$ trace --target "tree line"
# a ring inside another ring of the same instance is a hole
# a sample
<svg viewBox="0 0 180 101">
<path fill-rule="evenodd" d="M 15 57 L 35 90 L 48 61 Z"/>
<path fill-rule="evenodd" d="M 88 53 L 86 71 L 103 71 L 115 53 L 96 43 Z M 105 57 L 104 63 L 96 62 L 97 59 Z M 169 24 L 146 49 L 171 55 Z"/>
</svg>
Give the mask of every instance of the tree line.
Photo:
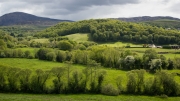
<svg viewBox="0 0 180 101">
<path fill-rule="evenodd" d="M 170 58 L 168 59 L 164 56 L 163 55 L 159 55 L 154 49 L 147 49 L 143 55 L 144 56 L 140 56 L 135 52 L 133 52 L 129 50 L 124 50 L 126 49 L 116 47 L 116 48 L 104 46 L 95 46 L 96 45 L 83 49 L 79 48 L 71 50 L 62 50 L 47 48 L 42 48 L 31 51 L 28 50 L 24 51 L 20 49 L 10 49 L 0 50 L 0 58 L 21 58 L 36 59 L 34 58 L 41 60 L 54 61 L 63 63 L 66 61 L 70 61 L 74 64 L 78 64 L 87 65 L 88 61 L 91 60 L 95 61 L 105 67 L 109 68 L 113 68 L 117 69 L 126 70 L 143 69 L 150 70 L 150 72 L 155 72 L 163 69 L 165 70 L 180 69 L 180 58 L 176 57 L 171 59 Z M 62 47 L 63 46 L 59 47 L 62 48 Z"/>
<path fill-rule="evenodd" d="M 100 65 L 93 61 L 89 61 L 87 67 L 80 71 L 75 70 L 71 69 L 73 68 L 70 62 L 66 62 L 67 65 L 64 67 L 55 67 L 50 70 L 46 70 L 46 71 L 39 69 L 35 69 L 37 70 L 33 71 L 29 69 L 24 69 L 0 65 L 0 92 L 3 93 L 25 93 L 48 94 L 76 94 L 85 93 L 98 94 L 113 95 L 113 96 L 121 94 L 126 94 L 149 95 L 160 95 L 164 94 L 167 96 L 179 96 L 180 94 L 180 86 L 174 79 L 175 75 L 164 71 L 157 72 L 154 76 L 147 79 L 145 79 L 145 70 L 133 70 L 128 72 L 127 75 L 127 83 L 125 84 L 122 83 L 124 79 L 123 77 L 119 76 L 116 79 L 116 86 L 111 83 L 104 84 L 104 79 L 106 75 L 106 71 L 101 70 L 99 66 L 101 66 Z"/>
<path fill-rule="evenodd" d="M 91 33 L 91 36 L 94 41 L 99 42 L 104 42 L 121 41 L 130 42 L 148 44 L 146 43 L 165 44 L 180 44 L 180 32 L 176 30 L 169 30 L 159 27 L 152 26 L 145 24 L 141 24 L 126 22 L 121 21 L 117 20 L 107 19 L 99 19 L 95 20 L 86 20 L 75 22 L 66 22 L 60 23 L 52 27 L 48 28 L 43 31 L 42 31 L 35 35 L 35 37 L 48 37 L 46 38 L 53 37 L 62 36 L 77 33 Z"/>
</svg>

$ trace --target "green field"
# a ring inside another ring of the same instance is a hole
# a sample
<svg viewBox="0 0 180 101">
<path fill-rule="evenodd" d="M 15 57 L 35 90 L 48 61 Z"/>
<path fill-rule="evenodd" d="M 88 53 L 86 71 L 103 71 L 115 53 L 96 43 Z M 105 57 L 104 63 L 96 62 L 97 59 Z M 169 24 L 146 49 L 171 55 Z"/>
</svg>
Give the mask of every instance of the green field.
<svg viewBox="0 0 180 101">
<path fill-rule="evenodd" d="M 86 42 L 90 40 L 90 36 L 89 38 L 90 35 L 86 33 L 81 34 L 83 33 L 75 33 L 77 34 L 66 35 L 66 37 L 67 37 L 71 40 L 78 42 Z"/>
<path fill-rule="evenodd" d="M 96 95 L 81 94 L 75 95 L 43 95 L 27 94 L 1 94 L 0 92 L 0 101 L 179 101 L 180 99 L 180 97 L 173 97 L 163 98 L 155 96 L 156 97 L 148 96 L 143 96 L 127 95 L 112 96 Z"/>
<path fill-rule="evenodd" d="M 3 65 L 11 67 L 17 67 L 23 69 L 30 69 L 34 70 L 38 69 L 49 70 L 53 68 L 54 67 L 61 67 L 66 66 L 65 64 L 56 62 L 45 61 L 36 59 L 30 59 L 14 58 L 0 58 L 0 64 Z M 75 69 L 82 68 L 83 68 L 83 66 L 77 65 L 73 65 L 73 67 L 77 68 Z"/>
<path fill-rule="evenodd" d="M 154 49 L 155 51 L 159 53 L 160 52 L 169 52 L 166 54 L 161 54 L 163 55 L 167 58 L 171 58 L 180 57 L 180 54 L 174 54 L 178 52 L 180 53 L 180 50 L 170 49 L 155 48 L 145 48 L 144 49 L 142 44 L 137 44 L 122 42 L 113 42 L 115 43 L 111 42 L 113 43 L 103 43 L 98 45 L 100 46 L 115 47 L 124 47 L 128 45 L 132 46 L 130 47 L 136 47 L 134 48 L 121 48 L 124 50 L 129 50 L 133 52 L 136 52 L 139 56 L 143 56 L 143 54 L 146 50 L 150 49 Z M 135 48 L 137 47 L 142 47 L 142 48 Z M 160 53 L 159 55 L 161 55 Z"/>
<path fill-rule="evenodd" d="M 108 43 L 101 43 L 100 46 L 104 46 L 117 47 L 124 47 L 128 45 L 130 45 L 132 47 L 142 47 L 142 44 L 136 44 L 124 42 L 110 42 Z"/>
</svg>

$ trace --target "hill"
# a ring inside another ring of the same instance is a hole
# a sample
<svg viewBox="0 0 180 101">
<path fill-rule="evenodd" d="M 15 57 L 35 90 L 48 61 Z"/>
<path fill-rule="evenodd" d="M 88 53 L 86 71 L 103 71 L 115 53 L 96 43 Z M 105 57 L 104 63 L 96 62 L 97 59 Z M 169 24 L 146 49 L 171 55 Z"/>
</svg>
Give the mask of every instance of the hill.
<svg viewBox="0 0 180 101">
<path fill-rule="evenodd" d="M 21 12 L 12 12 L 14 13 L 9 13 L 4 15 L 0 17 L 0 26 L 4 26 L 15 25 L 39 25 L 50 26 L 56 24 L 60 22 L 68 21 L 68 22 L 71 20 L 62 20 L 47 18 L 43 17 L 39 17 L 34 15 Z"/>
<path fill-rule="evenodd" d="M 93 41 L 100 42 L 113 42 L 120 41 L 137 43 L 148 44 L 154 43 L 157 44 L 180 44 L 180 32 L 176 30 L 169 30 L 161 28 L 155 26 L 151 26 L 147 24 L 139 23 L 126 22 L 117 20 L 109 19 L 98 19 L 94 20 L 92 19 L 90 20 L 86 20 L 75 22 L 70 23 L 68 22 L 60 23 L 52 27 L 46 29 L 42 31 L 35 35 L 37 37 L 54 37 L 68 35 L 78 33 L 90 33 L 89 35 L 92 39 Z"/>
<path fill-rule="evenodd" d="M 150 21 L 163 20 L 179 20 L 180 22 L 180 19 L 172 17 L 166 16 L 159 16 L 153 17 L 147 16 L 143 16 L 141 17 L 137 17 L 123 18 L 116 18 L 119 20 L 130 22 L 143 22 Z"/>
<path fill-rule="evenodd" d="M 167 16 L 158 16 L 154 17 L 146 16 L 141 16 L 143 17 L 138 17 L 124 18 L 118 18 L 116 19 L 128 22 L 132 22 L 143 23 L 149 24 L 155 26 L 166 28 L 180 29 L 180 19 L 178 18 L 171 17 Z"/>
</svg>

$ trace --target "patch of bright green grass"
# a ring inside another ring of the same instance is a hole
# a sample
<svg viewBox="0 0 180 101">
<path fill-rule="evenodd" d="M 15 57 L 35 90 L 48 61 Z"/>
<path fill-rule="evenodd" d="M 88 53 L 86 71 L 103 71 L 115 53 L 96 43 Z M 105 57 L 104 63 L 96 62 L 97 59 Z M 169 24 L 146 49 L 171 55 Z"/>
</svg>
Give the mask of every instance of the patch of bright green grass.
<svg viewBox="0 0 180 101">
<path fill-rule="evenodd" d="M 34 70 L 38 69 L 49 70 L 53 68 L 54 67 L 63 67 L 67 66 L 66 64 L 62 63 L 54 62 L 50 61 L 46 61 L 35 59 L 30 59 L 14 58 L 0 58 L 0 64 L 3 65 L 11 67 L 16 67 L 24 69 L 30 69 Z M 81 69 L 85 66 L 77 65 L 73 65 L 72 67 L 76 68 L 77 69 L 81 68 Z"/>
<path fill-rule="evenodd" d="M 28 47 L 30 48 L 17 48 L 17 51 L 19 49 L 25 52 L 26 51 L 30 51 L 30 52 L 35 54 L 39 49 L 40 48 L 32 48 Z"/>
<path fill-rule="evenodd" d="M 124 42 L 112 42 L 108 43 L 104 43 L 100 44 L 100 46 L 104 46 L 117 47 L 124 47 L 128 45 L 130 45 L 132 47 L 142 47 L 142 44 L 136 44 Z"/>
<path fill-rule="evenodd" d="M 66 35 L 66 37 L 67 37 L 71 40 L 78 42 L 84 42 L 89 41 L 89 34 L 85 33 L 75 33 L 77 34 Z"/>
</svg>

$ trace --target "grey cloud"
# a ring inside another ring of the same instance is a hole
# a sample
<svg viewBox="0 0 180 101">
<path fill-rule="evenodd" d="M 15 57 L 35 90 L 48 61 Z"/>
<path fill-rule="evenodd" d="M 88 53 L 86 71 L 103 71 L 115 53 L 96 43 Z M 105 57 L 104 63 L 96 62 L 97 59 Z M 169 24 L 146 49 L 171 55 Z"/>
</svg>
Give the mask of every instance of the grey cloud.
<svg viewBox="0 0 180 101">
<path fill-rule="evenodd" d="M 98 9 L 101 9 L 101 6 L 121 5 L 130 4 L 136 4 L 140 2 L 140 0 L 0 0 L 0 4 L 4 5 L 1 8 L 0 6 L 1 15 L 2 13 L 4 14 L 8 12 L 13 12 L 11 11 L 22 9 L 23 12 L 23 9 L 27 9 L 32 10 L 33 7 L 38 6 L 38 8 L 42 9 L 42 11 L 39 11 L 37 8 L 37 11 L 33 11 L 33 14 L 37 14 L 41 16 L 53 16 L 66 17 L 72 18 L 77 14 L 85 11 L 85 12 L 91 9 L 92 7 L 97 6 L 98 6 Z M 91 11 L 94 12 L 96 11 Z M 87 14 L 86 16 L 88 16 Z"/>
<path fill-rule="evenodd" d="M 55 15 L 56 14 L 58 13 L 61 14 L 67 14 L 71 15 L 76 13 L 79 12 L 87 10 L 94 6 L 106 6 L 117 5 L 130 4 L 139 3 L 139 0 L 68 0 L 64 1 L 60 0 L 60 1 L 55 0 L 51 2 L 55 2 L 52 4 L 54 5 L 46 4 L 46 7 L 50 7 L 46 9 L 56 9 L 57 12 L 53 11 Z"/>
<path fill-rule="evenodd" d="M 170 7 L 170 11 L 174 12 L 175 13 L 180 13 L 180 7 L 179 9 L 180 2 L 178 3 L 177 3 L 173 5 Z"/>
</svg>

